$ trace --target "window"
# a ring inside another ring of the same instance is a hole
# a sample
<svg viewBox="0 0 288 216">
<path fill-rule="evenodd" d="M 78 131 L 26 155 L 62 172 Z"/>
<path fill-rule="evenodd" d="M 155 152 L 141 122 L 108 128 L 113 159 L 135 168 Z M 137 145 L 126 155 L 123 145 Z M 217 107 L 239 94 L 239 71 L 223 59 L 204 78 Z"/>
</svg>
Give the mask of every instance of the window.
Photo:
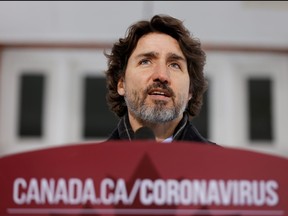
<svg viewBox="0 0 288 216">
<path fill-rule="evenodd" d="M 38 74 L 38 75 L 26 73 L 20 76 L 20 87 L 19 98 L 19 112 L 18 135 L 23 138 L 26 137 L 42 137 L 43 133 L 43 111 L 44 91 L 45 79 L 44 75 Z"/>
<path fill-rule="evenodd" d="M 88 76 L 84 78 L 84 95 L 83 124 L 84 125 L 83 132 L 83 138 L 95 138 L 108 137 L 109 135 L 117 124 L 118 120 L 116 116 L 110 111 L 106 102 L 106 81 L 104 77 L 96 77 Z"/>
<path fill-rule="evenodd" d="M 270 79 L 265 78 L 259 79 L 248 79 L 248 96 L 249 124 L 249 139 L 252 141 L 273 141 L 273 131 L 272 124 L 273 120 L 272 111 L 272 83 Z"/>
<path fill-rule="evenodd" d="M 203 137 L 208 138 L 209 138 L 209 109 L 209 94 L 208 90 L 204 93 L 203 98 L 203 104 L 201 109 L 199 115 L 193 118 L 192 122 Z"/>
</svg>

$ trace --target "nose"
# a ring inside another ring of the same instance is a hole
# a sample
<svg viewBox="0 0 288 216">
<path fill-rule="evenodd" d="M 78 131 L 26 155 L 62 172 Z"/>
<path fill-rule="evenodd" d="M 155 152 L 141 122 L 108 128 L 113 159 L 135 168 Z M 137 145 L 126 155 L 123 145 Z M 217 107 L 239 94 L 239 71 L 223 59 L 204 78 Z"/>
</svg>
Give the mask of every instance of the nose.
<svg viewBox="0 0 288 216">
<path fill-rule="evenodd" d="M 171 83 L 171 79 L 169 70 L 166 65 L 162 64 L 160 64 L 156 66 L 155 67 L 152 75 L 152 79 L 154 82 L 157 81 L 164 83 L 169 84 Z"/>
</svg>

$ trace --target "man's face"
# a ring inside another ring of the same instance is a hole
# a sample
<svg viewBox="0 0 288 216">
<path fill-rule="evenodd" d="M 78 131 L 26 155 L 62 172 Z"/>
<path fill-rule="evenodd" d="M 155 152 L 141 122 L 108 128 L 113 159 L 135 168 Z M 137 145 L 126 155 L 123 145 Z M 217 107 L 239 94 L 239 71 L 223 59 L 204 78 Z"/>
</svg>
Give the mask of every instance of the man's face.
<svg viewBox="0 0 288 216">
<path fill-rule="evenodd" d="M 182 114 L 186 107 L 188 102 L 192 95 L 189 91 L 189 85 L 190 81 L 188 72 L 186 59 L 180 48 L 178 43 L 175 39 L 168 35 L 159 33 L 150 33 L 140 38 L 135 49 L 128 60 L 126 71 L 124 79 L 119 80 L 118 85 L 118 93 L 124 97 L 130 114 L 138 120 L 150 123 L 164 123 L 178 118 L 182 118 Z"/>
</svg>

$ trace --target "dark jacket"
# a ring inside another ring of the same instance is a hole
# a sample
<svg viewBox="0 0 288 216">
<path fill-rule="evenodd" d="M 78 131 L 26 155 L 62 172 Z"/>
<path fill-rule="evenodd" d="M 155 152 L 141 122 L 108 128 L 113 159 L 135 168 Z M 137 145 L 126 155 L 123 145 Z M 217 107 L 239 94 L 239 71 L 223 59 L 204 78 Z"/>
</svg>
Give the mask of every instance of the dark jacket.
<svg viewBox="0 0 288 216">
<path fill-rule="evenodd" d="M 173 136 L 173 140 L 178 141 L 191 141 L 204 143 L 211 144 L 216 144 L 209 141 L 203 137 L 189 120 L 189 114 L 185 112 L 182 119 L 177 126 L 174 132 Z M 134 138 L 134 133 L 132 129 L 129 121 L 128 114 L 127 114 L 121 118 L 117 126 L 109 137 L 107 141 L 112 140 L 133 140 Z"/>
</svg>

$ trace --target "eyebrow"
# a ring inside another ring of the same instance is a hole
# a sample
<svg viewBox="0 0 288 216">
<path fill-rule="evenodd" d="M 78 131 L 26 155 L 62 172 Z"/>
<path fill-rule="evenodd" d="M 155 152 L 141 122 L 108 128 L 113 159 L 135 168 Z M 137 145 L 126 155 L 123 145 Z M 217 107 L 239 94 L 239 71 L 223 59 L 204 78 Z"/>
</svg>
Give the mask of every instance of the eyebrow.
<svg viewBox="0 0 288 216">
<path fill-rule="evenodd" d="M 159 53 L 157 52 L 155 52 L 151 51 L 153 52 L 142 53 L 137 55 L 136 58 L 148 57 L 149 58 L 157 58 L 158 55 L 159 57 Z M 184 57 L 174 53 L 168 53 L 168 58 L 171 62 L 171 60 L 175 60 L 186 61 L 186 59 Z"/>
<path fill-rule="evenodd" d="M 149 52 L 145 53 L 141 53 L 136 56 L 136 58 L 141 58 L 145 57 L 148 58 L 146 57 L 155 58 L 160 55 L 158 54 L 160 53 L 155 52 Z"/>
<path fill-rule="evenodd" d="M 169 53 L 168 55 L 168 59 L 171 60 L 175 60 L 180 61 L 178 60 L 186 62 L 186 58 L 184 58 L 184 57 L 174 53 Z"/>
</svg>

